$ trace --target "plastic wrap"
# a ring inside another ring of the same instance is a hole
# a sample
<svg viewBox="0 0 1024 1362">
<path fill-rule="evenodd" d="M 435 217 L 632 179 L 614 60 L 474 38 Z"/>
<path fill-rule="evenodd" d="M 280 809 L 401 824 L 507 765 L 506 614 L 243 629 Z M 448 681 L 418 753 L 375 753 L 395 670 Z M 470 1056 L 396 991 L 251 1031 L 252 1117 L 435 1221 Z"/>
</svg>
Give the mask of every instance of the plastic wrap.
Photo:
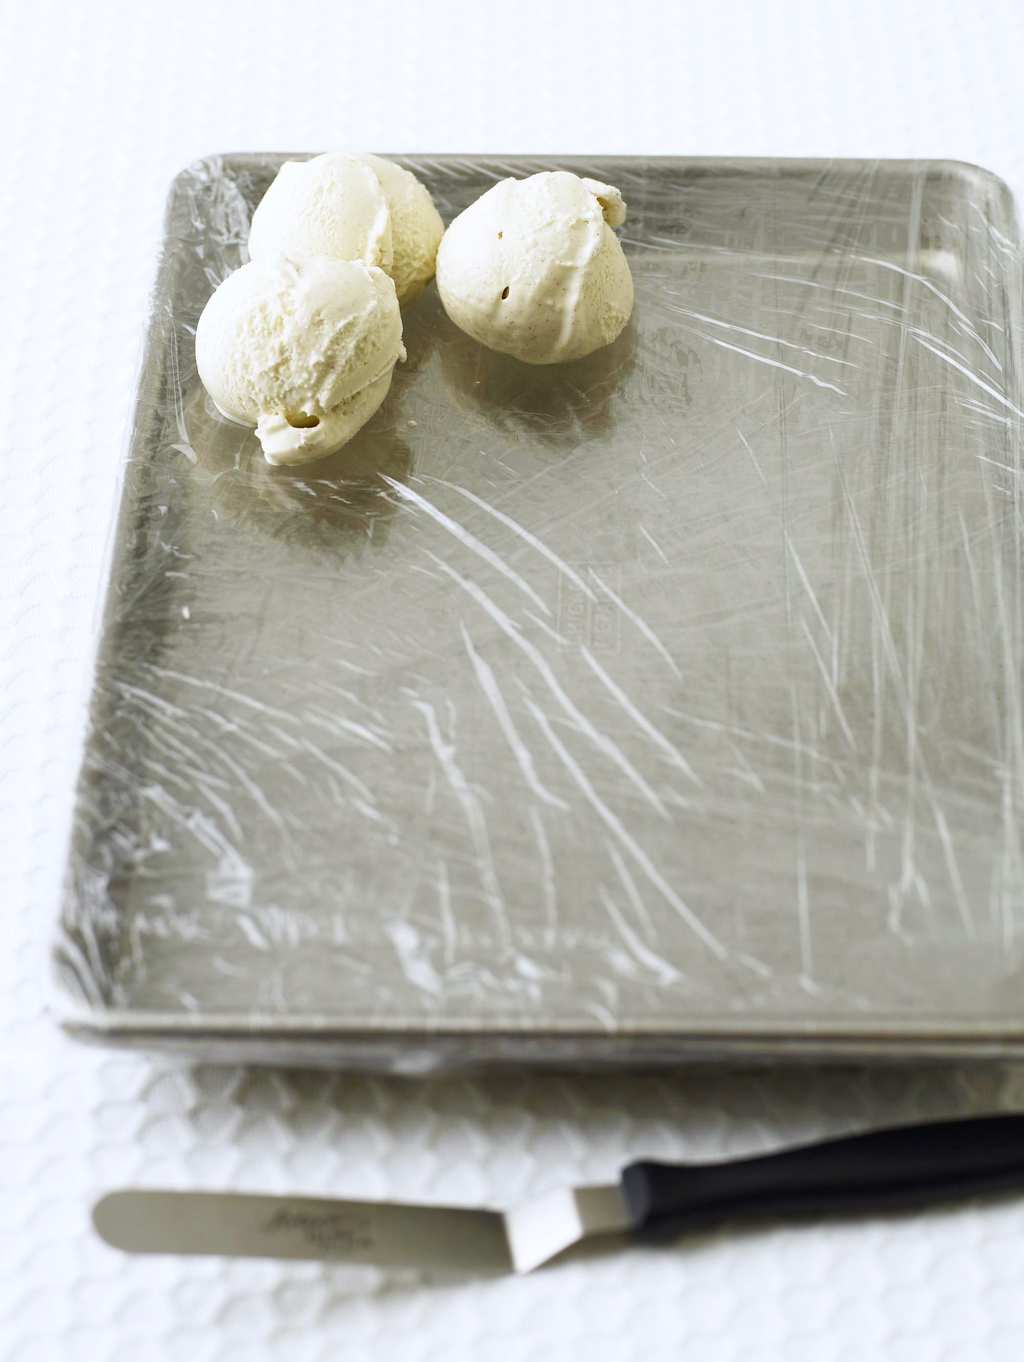
<svg viewBox="0 0 1024 1362">
<path fill-rule="evenodd" d="M 669 1059 L 691 1054 L 1004 1051 L 1024 1040 L 1020 934 L 1024 926 L 1019 254 L 1012 202 L 1000 181 L 960 163 L 402 158 L 429 186 L 446 222 L 496 179 L 559 165 L 618 185 L 630 206 L 622 237 L 638 290 L 634 320 L 617 343 L 581 362 L 538 370 L 486 351 L 447 322 L 433 288 L 404 316 L 408 357 L 380 414 L 334 459 L 292 470 L 267 467 L 252 435 L 216 416 L 194 374 L 194 326 L 211 288 L 244 260 L 248 216 L 283 157 L 235 155 L 198 162 L 175 180 L 122 500 L 57 954 L 71 1030 L 116 1040 L 190 1045 L 210 1053 L 420 1067 L 461 1059 Z"/>
</svg>

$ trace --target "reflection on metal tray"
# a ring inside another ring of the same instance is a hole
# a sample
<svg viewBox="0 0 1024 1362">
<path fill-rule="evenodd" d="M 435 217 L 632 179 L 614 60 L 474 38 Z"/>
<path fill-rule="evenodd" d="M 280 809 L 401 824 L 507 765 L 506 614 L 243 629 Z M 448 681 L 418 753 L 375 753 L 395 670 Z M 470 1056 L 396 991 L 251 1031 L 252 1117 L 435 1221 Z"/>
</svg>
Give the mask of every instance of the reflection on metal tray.
<svg viewBox="0 0 1024 1362">
<path fill-rule="evenodd" d="M 58 951 L 71 1031 L 109 1040 L 185 1046 L 209 1055 L 418 1069 L 470 1061 L 628 1062 L 726 1055 L 989 1053 L 1024 1048 L 1024 928 L 1019 259 L 1012 201 L 998 180 L 965 164 L 608 159 L 556 163 L 620 185 L 631 210 L 622 235 L 638 287 L 635 320 L 615 345 L 576 364 L 537 370 L 485 351 L 447 322 L 433 289 L 406 314 L 408 358 L 379 417 L 334 460 L 293 470 L 266 467 L 253 437 L 213 414 L 194 373 L 193 327 L 212 286 L 244 260 L 248 215 L 283 157 L 236 155 L 196 163 L 175 181 L 119 521 Z M 427 182 L 447 221 L 496 179 L 555 162 L 417 157 L 402 161 Z"/>
</svg>

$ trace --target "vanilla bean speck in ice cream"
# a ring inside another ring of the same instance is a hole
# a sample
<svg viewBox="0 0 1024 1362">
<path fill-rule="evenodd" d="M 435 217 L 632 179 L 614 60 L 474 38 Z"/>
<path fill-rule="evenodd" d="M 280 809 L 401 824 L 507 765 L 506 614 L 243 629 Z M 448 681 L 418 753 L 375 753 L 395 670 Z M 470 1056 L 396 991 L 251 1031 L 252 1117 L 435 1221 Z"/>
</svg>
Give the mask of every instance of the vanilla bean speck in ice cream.
<svg viewBox="0 0 1024 1362">
<path fill-rule="evenodd" d="M 255 428 L 266 458 L 271 464 L 295 464 L 326 457 L 347 443 L 380 406 L 389 389 L 396 361 L 405 358 L 399 307 L 392 278 L 375 266 L 314 256 L 296 260 L 277 256 L 247 263 L 224 280 L 210 298 L 200 318 L 196 335 L 196 358 L 200 379 L 223 415 Z"/>
<path fill-rule="evenodd" d="M 415 176 L 395 163 L 374 155 L 337 152 L 318 156 L 304 162 L 286 161 L 252 215 L 249 240 L 250 257 L 256 261 L 281 253 L 296 259 L 310 254 L 345 260 L 358 260 L 380 267 L 393 278 L 400 304 L 412 301 L 433 276 L 437 251 L 444 225 L 427 189 Z"/>
<path fill-rule="evenodd" d="M 565 171 L 541 172 L 521 180 L 505 179 L 488 190 L 449 225 L 437 254 L 437 283 L 442 302 L 451 320 L 481 344 L 535 365 L 578 359 L 613 341 L 625 327 L 633 310 L 634 290 L 628 263 L 613 229 L 625 220 L 626 207 L 618 189 Z"/>
</svg>

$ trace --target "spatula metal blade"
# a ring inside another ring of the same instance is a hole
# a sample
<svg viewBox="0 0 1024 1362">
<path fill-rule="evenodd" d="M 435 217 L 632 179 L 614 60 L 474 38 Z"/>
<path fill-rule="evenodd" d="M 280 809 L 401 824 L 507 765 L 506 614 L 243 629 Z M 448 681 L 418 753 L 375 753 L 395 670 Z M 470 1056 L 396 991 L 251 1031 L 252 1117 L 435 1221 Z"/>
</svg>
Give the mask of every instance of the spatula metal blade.
<svg viewBox="0 0 1024 1362">
<path fill-rule="evenodd" d="M 513 1271 L 513 1267 L 503 1215 L 497 1211 L 390 1203 L 228 1193 L 126 1190 L 109 1194 L 99 1201 L 92 1212 L 95 1229 L 109 1245 L 130 1253 L 193 1254 L 369 1263 L 392 1267 L 427 1267 L 484 1273 Z"/>
</svg>

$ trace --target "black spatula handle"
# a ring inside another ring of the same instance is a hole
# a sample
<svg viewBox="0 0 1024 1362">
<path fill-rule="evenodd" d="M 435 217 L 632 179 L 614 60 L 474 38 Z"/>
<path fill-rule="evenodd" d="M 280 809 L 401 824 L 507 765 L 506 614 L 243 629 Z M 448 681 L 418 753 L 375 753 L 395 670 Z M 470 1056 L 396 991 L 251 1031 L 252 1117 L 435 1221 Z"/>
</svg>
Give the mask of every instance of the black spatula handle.
<svg viewBox="0 0 1024 1362">
<path fill-rule="evenodd" d="M 641 1160 L 628 1166 L 622 1174 L 622 1188 L 635 1232 L 645 1237 L 666 1237 L 684 1230 L 725 1220 L 857 1212 L 912 1207 L 959 1197 L 1024 1187 L 1024 1115 L 997 1115 L 886 1129 L 740 1160 L 701 1165 L 673 1165 Z"/>
</svg>

